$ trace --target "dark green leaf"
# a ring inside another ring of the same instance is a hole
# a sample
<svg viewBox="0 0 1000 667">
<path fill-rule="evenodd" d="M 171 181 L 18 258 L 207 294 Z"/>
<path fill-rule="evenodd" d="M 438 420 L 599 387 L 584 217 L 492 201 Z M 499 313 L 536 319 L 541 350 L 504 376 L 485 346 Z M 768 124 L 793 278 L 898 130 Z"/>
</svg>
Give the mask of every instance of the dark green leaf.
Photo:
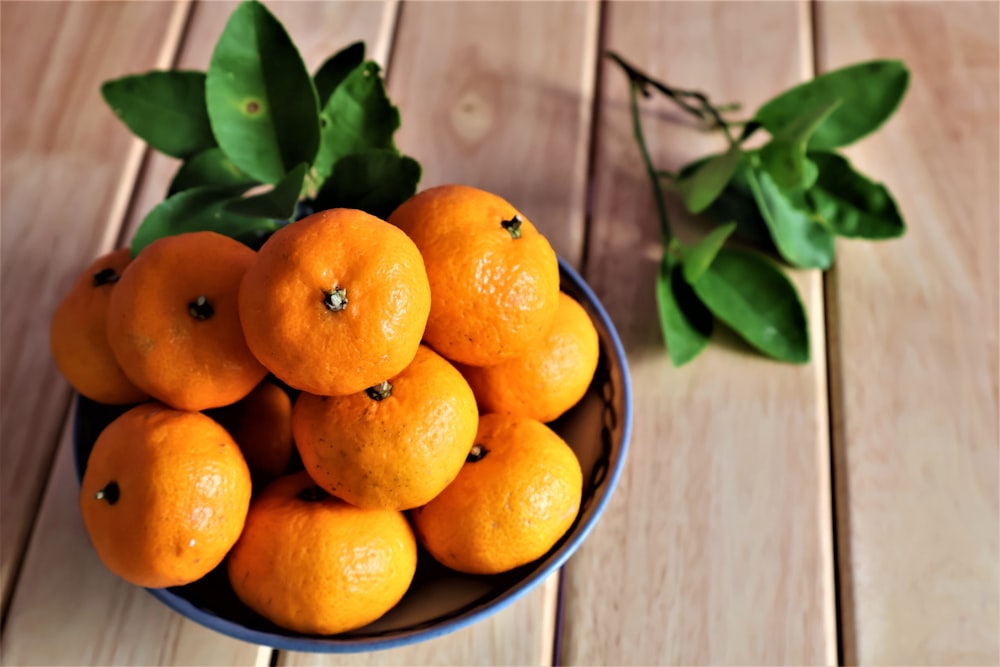
<svg viewBox="0 0 1000 667">
<path fill-rule="evenodd" d="M 313 163 L 319 144 L 319 111 L 316 90 L 300 55 L 280 22 L 261 4 L 253 0 L 246 0 L 234 10 L 213 52 L 206 83 L 206 103 L 213 132 L 224 152 L 241 170 L 262 182 L 274 184 L 300 163 Z"/>
<path fill-rule="evenodd" d="M 802 196 L 784 192 L 777 186 L 766 171 L 753 166 L 747 173 L 749 185 L 761 214 L 765 221 L 780 255 L 791 264 L 798 267 L 827 269 L 832 263 L 835 251 L 834 234 L 808 211 Z"/>
<path fill-rule="evenodd" d="M 304 162 L 291 171 L 270 190 L 250 197 L 235 199 L 225 204 L 224 208 L 226 212 L 239 214 L 244 216 L 269 218 L 283 220 L 289 220 L 294 215 L 297 203 L 302 190 L 304 178 L 308 167 Z"/>
<path fill-rule="evenodd" d="M 236 239 L 249 245 L 262 236 L 278 228 L 279 223 L 272 219 L 262 218 L 252 218 L 225 211 L 225 204 L 238 196 L 247 188 L 233 187 L 203 186 L 182 191 L 163 201 L 146 216 L 133 237 L 131 248 L 133 256 L 137 255 L 142 249 L 157 239 L 186 232 L 210 230 Z"/>
<path fill-rule="evenodd" d="M 684 253 L 682 262 L 684 279 L 691 284 L 698 279 L 711 264 L 725 242 L 732 234 L 737 227 L 736 223 L 729 223 L 713 230 L 693 246 L 687 249 Z"/>
<path fill-rule="evenodd" d="M 345 156 L 379 148 L 394 149 L 393 135 L 400 125 L 399 110 L 388 100 L 378 64 L 369 61 L 354 69 L 334 91 L 330 97 L 321 114 L 322 124 L 320 149 L 313 164 L 321 183 L 329 177 L 337 160 Z"/>
<path fill-rule="evenodd" d="M 704 212 L 707 217 L 716 222 L 722 224 L 733 221 L 737 223 L 736 235 L 757 243 L 765 244 L 769 249 L 773 247 L 766 224 L 760 214 L 747 180 L 748 164 L 744 160 L 737 164 L 732 178 L 720 194 Z M 697 160 L 682 167 L 677 176 L 679 178 L 686 178 L 715 155 Z"/>
<path fill-rule="evenodd" d="M 689 175 L 677 180 L 675 185 L 690 212 L 698 213 L 704 210 L 715 200 L 725 187 L 731 178 L 743 153 L 738 145 L 734 145 L 724 153 L 710 157 Z"/>
<path fill-rule="evenodd" d="M 852 165 L 842 156 L 831 153 L 810 153 L 811 157 L 819 167 L 819 177 L 814 186 L 805 194 L 813 209 L 840 236 L 874 239 L 883 239 L 901 236 L 905 231 L 905 224 L 891 195 L 884 185 L 873 182 L 853 169 Z"/>
<path fill-rule="evenodd" d="M 782 93 L 763 105 L 754 118 L 774 136 L 798 116 L 802 108 L 814 108 L 841 98 L 843 104 L 819 125 L 809 141 L 809 149 L 830 149 L 850 144 L 875 130 L 893 114 L 905 93 L 909 80 L 909 71 L 900 60 L 878 60 L 857 64 L 824 74 Z"/>
<path fill-rule="evenodd" d="M 316 198 L 318 208 L 356 208 L 385 219 L 401 204 L 415 193 L 422 171 L 419 163 L 407 156 L 402 156 L 390 149 L 381 149 L 345 156 L 336 162 L 333 172 Z"/>
<path fill-rule="evenodd" d="M 711 266 L 692 286 L 694 291 L 711 312 L 753 346 L 765 354 L 779 360 L 796 363 L 806 363 L 810 359 L 808 329 L 805 312 L 794 286 L 778 267 L 757 253 L 725 248 L 719 252 Z"/>
<path fill-rule="evenodd" d="M 807 109 L 791 120 L 762 147 L 759 154 L 763 166 L 778 186 L 786 190 L 808 188 L 816 178 L 816 167 L 810 164 L 806 157 L 807 143 L 810 137 L 819 125 L 842 103 L 839 98 L 827 103 L 819 104 L 811 109 Z"/>
<path fill-rule="evenodd" d="M 186 158 L 215 144 L 205 105 L 205 73 L 190 71 L 152 71 L 144 74 L 128 76 L 105 82 L 101 89 L 102 95 L 117 116 L 128 126 L 131 131 L 155 149 L 173 157 Z"/>
<path fill-rule="evenodd" d="M 711 315 L 684 280 L 680 272 L 680 266 L 675 267 L 668 256 L 664 256 L 659 271 L 656 291 L 661 330 L 673 365 L 679 368 L 693 359 L 705 348 L 711 334 L 713 321 Z"/>
<path fill-rule="evenodd" d="M 193 187 L 210 185 L 217 186 L 244 186 L 249 187 L 259 182 L 240 171 L 227 157 L 219 147 L 213 147 L 198 153 L 183 163 L 175 175 L 169 187 L 168 197 L 179 192 Z"/>
<path fill-rule="evenodd" d="M 365 44 L 362 40 L 351 44 L 329 58 L 320 68 L 314 76 L 314 80 L 318 95 L 320 108 L 324 107 L 330 96 L 336 88 L 347 76 L 353 70 L 364 62 L 365 52 Z"/>
</svg>

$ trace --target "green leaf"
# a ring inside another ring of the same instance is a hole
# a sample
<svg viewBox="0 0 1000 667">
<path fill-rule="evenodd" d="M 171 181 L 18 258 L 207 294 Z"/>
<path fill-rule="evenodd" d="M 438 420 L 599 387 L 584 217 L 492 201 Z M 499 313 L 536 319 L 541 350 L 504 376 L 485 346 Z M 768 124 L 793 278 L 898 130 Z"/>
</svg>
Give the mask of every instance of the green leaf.
<svg viewBox="0 0 1000 667">
<path fill-rule="evenodd" d="M 698 279 L 711 264 L 725 242 L 732 234 L 738 225 L 734 222 L 716 228 L 710 232 L 697 243 L 684 251 L 682 263 L 684 279 L 691 284 Z"/>
<path fill-rule="evenodd" d="M 329 178 L 316 198 L 317 207 L 321 209 L 338 207 L 360 209 L 384 220 L 401 204 L 415 193 L 422 173 L 421 166 L 412 158 L 400 155 L 391 149 L 380 149 L 346 156 L 337 161 Z"/>
<path fill-rule="evenodd" d="M 325 106 L 330 96 L 336 88 L 348 75 L 352 71 L 364 62 L 366 46 L 362 40 L 349 45 L 329 58 L 319 69 L 314 76 L 314 82 L 317 90 L 320 109 Z"/>
<path fill-rule="evenodd" d="M 225 155 L 219 147 L 212 147 L 196 154 L 183 163 L 174 176 L 168 190 L 168 197 L 181 191 L 199 186 L 244 186 L 249 187 L 259 182 L 240 171 Z"/>
<path fill-rule="evenodd" d="M 658 276 L 656 293 L 661 329 L 671 361 L 675 367 L 680 367 L 692 360 L 705 348 L 712 331 L 713 322 L 711 314 L 699 300 L 690 287 L 683 279 L 679 265 L 675 267 L 670 257 L 666 255 L 662 259 Z"/>
<path fill-rule="evenodd" d="M 801 113 L 791 120 L 762 147 L 759 153 L 762 164 L 779 187 L 787 190 L 808 188 L 816 178 L 816 169 L 806 157 L 807 142 L 820 124 L 842 103 L 838 98 L 830 102 L 820 104 Z"/>
<path fill-rule="evenodd" d="M 753 167 L 747 171 L 748 183 L 761 214 L 766 223 L 779 254 L 792 265 L 804 268 L 829 268 L 833 261 L 835 251 L 834 234 L 811 214 L 806 208 L 806 204 L 802 196 L 783 192 L 765 170 Z"/>
<path fill-rule="evenodd" d="M 732 177 L 742 154 L 739 145 L 734 144 L 724 153 L 710 157 L 691 173 L 683 178 L 678 179 L 675 185 L 689 211 L 693 213 L 698 213 L 704 210 L 718 197 Z"/>
<path fill-rule="evenodd" d="M 226 203 L 224 207 L 224 211 L 251 217 L 260 217 L 284 220 L 288 220 L 293 217 L 303 184 L 308 165 L 303 163 L 291 171 L 270 190 L 250 197 L 235 199 Z"/>
<path fill-rule="evenodd" d="M 261 4 L 253 0 L 246 0 L 234 10 L 213 52 L 206 83 L 206 102 L 212 129 L 219 144 L 226 154 L 241 170 L 262 182 L 274 184 L 300 163 L 313 163 L 319 144 L 319 110 L 316 90 L 300 55 L 280 22 Z"/>
<path fill-rule="evenodd" d="M 321 142 L 314 166 L 320 181 L 325 181 L 330 175 L 337 160 L 347 155 L 364 152 L 370 149 L 394 148 L 393 135 L 400 125 L 399 111 L 388 99 L 378 64 L 369 60 L 353 70 L 333 92 L 321 114 Z"/>
<path fill-rule="evenodd" d="M 835 153 L 810 153 L 811 157 L 819 167 L 819 176 L 815 185 L 806 192 L 806 197 L 813 209 L 838 235 L 857 238 L 880 239 L 899 237 L 905 232 L 905 224 L 891 195 L 884 185 L 872 181 L 856 171 L 847 159 Z"/>
<path fill-rule="evenodd" d="M 142 249 L 159 238 L 188 232 L 209 230 L 234 238 L 249 245 L 280 226 L 276 220 L 265 218 L 252 218 L 225 211 L 225 204 L 238 196 L 247 188 L 232 186 L 203 186 L 184 190 L 163 201 L 147 214 L 133 238 L 131 246 L 132 255 L 136 256 Z"/>
<path fill-rule="evenodd" d="M 186 158 L 215 144 L 205 105 L 205 73 L 192 71 L 153 71 L 143 74 L 133 75 L 105 82 L 102 86 L 101 93 L 107 103 L 132 132 L 156 150 L 177 158 Z"/>
<path fill-rule="evenodd" d="M 810 359 L 808 329 L 805 312 L 794 286 L 779 268 L 758 253 L 724 248 L 718 254 L 709 268 L 692 286 L 695 293 L 712 313 L 758 350 L 775 359 L 796 363 L 806 363 Z"/>
<path fill-rule="evenodd" d="M 756 112 L 755 119 L 773 135 L 778 134 L 799 115 L 802 108 L 816 108 L 840 98 L 844 103 L 818 126 L 809 141 L 809 149 L 831 149 L 852 143 L 874 131 L 893 114 L 905 94 L 909 80 L 909 71 L 900 60 L 877 60 L 857 64 L 824 74 L 784 92 L 766 103 Z"/>
<path fill-rule="evenodd" d="M 734 220 L 737 224 L 736 235 L 764 246 L 769 250 L 775 249 L 765 222 L 754 199 L 748 180 L 749 165 L 744 161 L 740 161 L 730 181 L 719 196 L 704 212 L 707 217 L 722 225 Z M 688 168 L 699 164 L 696 162 L 691 165 L 685 166 L 681 171 L 682 176 Z"/>
</svg>

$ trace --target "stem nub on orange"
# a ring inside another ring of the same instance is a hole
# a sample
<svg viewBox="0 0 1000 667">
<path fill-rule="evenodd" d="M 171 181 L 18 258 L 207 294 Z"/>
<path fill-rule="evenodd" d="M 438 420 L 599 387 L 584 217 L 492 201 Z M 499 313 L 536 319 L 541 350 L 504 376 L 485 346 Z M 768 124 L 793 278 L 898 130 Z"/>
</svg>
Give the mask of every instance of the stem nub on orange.
<svg viewBox="0 0 1000 667">
<path fill-rule="evenodd" d="M 422 258 L 416 246 L 400 230 L 360 210 L 334 209 L 320 212 L 281 228 L 262 246 L 240 289 L 240 316 L 250 349 L 273 374 L 290 386 L 317 395 L 337 396 L 357 393 L 402 371 L 412 360 L 422 337 L 430 308 L 430 289 Z"/>
</svg>

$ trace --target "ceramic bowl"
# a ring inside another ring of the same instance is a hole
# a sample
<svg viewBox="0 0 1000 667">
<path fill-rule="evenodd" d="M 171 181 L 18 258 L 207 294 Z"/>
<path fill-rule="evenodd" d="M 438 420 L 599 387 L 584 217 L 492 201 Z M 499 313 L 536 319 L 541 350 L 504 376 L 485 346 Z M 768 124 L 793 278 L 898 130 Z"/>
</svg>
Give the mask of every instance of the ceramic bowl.
<svg viewBox="0 0 1000 667">
<path fill-rule="evenodd" d="M 288 650 L 328 653 L 373 651 L 414 643 L 449 633 L 481 620 L 512 604 L 562 566 L 583 542 L 602 513 L 616 485 L 625 460 L 632 422 L 632 403 L 626 359 L 618 336 L 605 310 L 582 278 L 560 259 L 561 289 L 580 302 L 591 317 L 600 337 L 600 358 L 595 378 L 581 402 L 551 425 L 575 451 L 583 468 L 584 488 L 581 509 L 571 529 L 542 559 L 507 573 L 493 576 L 464 575 L 440 566 L 422 549 L 418 555 L 418 569 L 410 589 L 398 605 L 380 619 L 360 629 L 335 636 L 309 636 L 283 630 L 254 613 L 237 599 L 229 584 L 223 564 L 201 580 L 186 586 L 148 590 L 152 595 L 176 612 L 208 628 L 247 642 Z M 78 475 L 81 479 L 89 453 L 101 429 L 127 408 L 100 405 L 81 397 L 77 402 L 74 429 L 75 462 Z"/>
</svg>

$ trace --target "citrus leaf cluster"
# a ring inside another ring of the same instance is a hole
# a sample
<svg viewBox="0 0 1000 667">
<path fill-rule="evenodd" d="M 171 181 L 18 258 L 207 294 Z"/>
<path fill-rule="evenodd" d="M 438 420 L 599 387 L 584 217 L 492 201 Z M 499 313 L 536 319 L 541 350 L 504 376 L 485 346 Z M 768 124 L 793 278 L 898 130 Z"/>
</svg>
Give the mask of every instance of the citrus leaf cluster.
<svg viewBox="0 0 1000 667">
<path fill-rule="evenodd" d="M 746 122 L 726 121 L 723 107 L 714 106 L 703 93 L 677 89 L 650 78 L 617 55 L 609 54 L 628 76 L 632 103 L 633 127 L 654 189 L 665 249 L 658 274 L 657 295 L 661 327 L 672 362 L 679 367 L 695 358 L 707 345 L 715 319 L 723 322 L 759 352 L 781 361 L 804 364 L 810 360 L 808 321 L 795 287 L 775 260 L 796 268 L 826 270 L 834 264 L 836 237 L 873 240 L 900 237 L 906 225 L 888 188 L 858 171 L 838 150 L 874 132 L 896 111 L 907 89 L 910 75 L 904 63 L 895 59 L 859 63 L 818 76 L 770 99 Z M 687 164 L 676 175 L 654 169 L 642 131 L 638 103 L 639 95 L 649 96 L 653 88 L 726 137 L 728 149 Z M 664 188 L 676 193 L 690 211 L 718 224 L 696 245 L 686 247 L 673 237 L 666 216 Z M 762 129 L 770 136 L 759 148 L 746 148 L 746 142 Z M 738 236 L 758 250 L 735 247 L 729 242 Z M 731 129 L 736 125 L 744 127 L 738 137 Z"/>
<path fill-rule="evenodd" d="M 282 24 L 259 1 L 245 0 L 235 8 L 216 44 L 207 71 L 152 71 L 105 82 L 101 90 L 104 99 L 129 129 L 152 148 L 182 161 L 162 202 L 147 214 L 131 243 L 133 255 L 158 238 L 189 231 L 213 230 L 256 247 L 272 232 L 307 211 L 338 207 L 357 208 L 383 218 L 416 191 L 422 172 L 419 162 L 399 152 L 393 138 L 400 125 L 400 112 L 389 100 L 378 63 L 365 59 L 365 43 L 355 42 L 333 55 L 312 76 Z"/>
</svg>

